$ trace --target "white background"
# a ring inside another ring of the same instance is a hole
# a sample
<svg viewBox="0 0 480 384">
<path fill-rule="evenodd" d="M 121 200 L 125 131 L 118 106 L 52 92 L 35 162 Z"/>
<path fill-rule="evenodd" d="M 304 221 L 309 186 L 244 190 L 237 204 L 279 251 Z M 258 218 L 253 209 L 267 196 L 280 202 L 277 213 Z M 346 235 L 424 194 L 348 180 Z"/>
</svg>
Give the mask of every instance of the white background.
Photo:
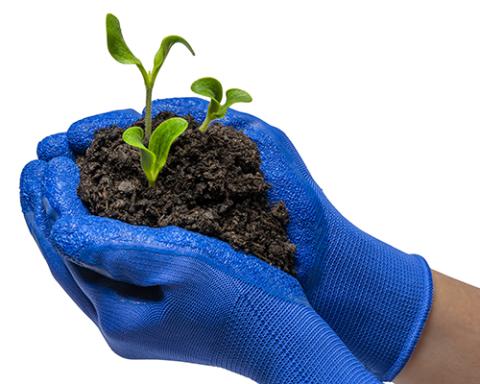
<svg viewBox="0 0 480 384">
<path fill-rule="evenodd" d="M 162 37 L 170 33 L 183 35 L 198 53 L 194 59 L 181 47 L 174 48 L 159 76 L 154 97 L 190 96 L 189 84 L 198 77 L 209 75 L 219 78 L 226 87 L 242 87 L 254 96 L 254 103 L 239 107 L 284 130 L 295 144 L 315 178 L 340 211 L 363 229 L 406 251 L 423 254 L 433 268 L 474 285 L 480 286 L 479 242 L 480 193 L 480 4 L 476 1 L 271 1 L 91 1 L 2 1 L 0 7 L 0 88 L 3 144 L 1 153 L 3 214 L 1 220 L 2 243 L 0 341 L 1 365 L 0 382 L 99 383 L 248 383 L 247 379 L 219 369 L 160 361 L 126 361 L 114 355 L 93 326 L 54 281 L 24 223 L 19 207 L 18 182 L 22 166 L 35 156 L 36 143 L 46 135 L 66 130 L 72 122 L 89 115 L 129 106 L 141 110 L 144 98 L 141 78 L 134 67 L 116 64 L 106 50 L 104 16 L 109 11 L 119 16 L 127 41 L 137 56 L 150 63 Z"/>
</svg>

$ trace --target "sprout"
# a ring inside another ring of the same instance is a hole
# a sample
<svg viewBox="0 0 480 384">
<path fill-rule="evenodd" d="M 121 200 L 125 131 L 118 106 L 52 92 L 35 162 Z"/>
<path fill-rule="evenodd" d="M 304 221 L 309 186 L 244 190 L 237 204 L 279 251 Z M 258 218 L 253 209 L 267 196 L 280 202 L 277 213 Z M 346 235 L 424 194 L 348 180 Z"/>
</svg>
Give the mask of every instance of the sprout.
<svg viewBox="0 0 480 384">
<path fill-rule="evenodd" d="M 197 80 L 191 84 L 191 90 L 200 95 L 210 98 L 210 102 L 208 106 L 207 113 L 205 118 L 199 129 L 203 134 L 207 129 L 212 120 L 224 117 L 229 107 L 235 103 L 243 102 L 247 103 L 252 101 L 252 97 L 244 90 L 233 88 L 226 91 L 226 102 L 222 106 L 221 103 L 223 96 L 223 89 L 221 83 L 217 80 L 211 77 L 206 77 Z"/>
<path fill-rule="evenodd" d="M 155 56 L 154 61 L 153 69 L 147 72 L 141 62 L 131 51 L 124 40 L 121 29 L 119 20 L 112 14 L 107 14 L 106 19 L 107 42 L 109 51 L 114 59 L 123 64 L 133 64 L 137 66 L 141 73 L 145 84 L 146 92 L 145 125 L 145 137 L 147 141 L 152 133 L 152 117 L 151 112 L 152 96 L 152 92 L 155 81 L 159 71 L 163 64 L 165 59 L 174 43 L 182 43 L 194 56 L 195 54 L 189 43 L 182 37 L 173 35 L 165 37 L 162 41 L 160 46 Z"/>
<path fill-rule="evenodd" d="M 187 129 L 189 123 L 184 119 L 175 117 L 164 121 L 155 129 L 151 136 L 148 145 L 148 149 L 144 144 L 144 132 L 142 128 L 136 126 L 128 128 L 123 134 L 123 140 L 128 144 L 140 150 L 141 158 L 141 165 L 151 188 L 155 185 L 156 179 L 166 163 L 171 146 L 176 139 Z"/>
</svg>

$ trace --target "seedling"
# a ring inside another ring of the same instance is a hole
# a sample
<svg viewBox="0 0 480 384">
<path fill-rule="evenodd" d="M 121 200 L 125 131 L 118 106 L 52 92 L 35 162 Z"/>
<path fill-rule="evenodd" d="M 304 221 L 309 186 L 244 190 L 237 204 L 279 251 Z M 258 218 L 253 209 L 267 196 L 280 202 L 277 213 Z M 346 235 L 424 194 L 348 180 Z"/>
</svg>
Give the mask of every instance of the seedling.
<svg viewBox="0 0 480 384">
<path fill-rule="evenodd" d="M 245 91 L 237 88 L 228 89 L 226 92 L 226 100 L 225 104 L 221 105 L 223 94 L 223 89 L 221 83 L 213 77 L 206 77 L 197 80 L 191 84 L 191 90 L 200 95 L 210 98 L 210 102 L 208 106 L 206 117 L 199 128 L 200 132 L 205 133 L 210 123 L 214 120 L 224 117 L 229 107 L 236 103 L 242 102 L 247 103 L 252 101 L 252 97 Z"/>
<path fill-rule="evenodd" d="M 172 46 L 177 43 L 181 43 L 195 56 L 194 50 L 184 38 L 174 35 L 168 36 L 163 39 L 155 56 L 152 71 L 147 71 L 140 60 L 131 52 L 124 39 L 118 18 L 112 14 L 107 14 L 106 19 L 107 43 L 109 52 L 115 60 L 123 64 L 133 64 L 137 66 L 143 78 L 146 90 L 145 125 L 145 131 L 141 128 L 136 126 L 128 128 L 123 134 L 123 140 L 128 144 L 140 150 L 142 168 L 149 183 L 153 187 L 158 176 L 165 165 L 171 145 L 185 130 L 188 125 L 186 120 L 179 118 L 168 119 L 162 123 L 152 132 L 152 113 L 151 108 L 153 87 L 158 74 Z M 148 148 L 143 144 L 148 141 Z"/>
<path fill-rule="evenodd" d="M 194 56 L 195 54 L 189 43 L 182 37 L 174 35 L 168 36 L 163 39 L 157 52 L 154 59 L 153 69 L 150 72 L 145 69 L 142 63 L 131 51 L 124 40 L 118 18 L 112 14 L 107 14 L 106 19 L 107 42 L 109 52 L 115 60 L 123 64 L 133 64 L 137 66 L 140 71 L 143 78 L 146 90 L 145 126 L 145 139 L 148 141 L 152 133 L 152 115 L 151 111 L 152 97 L 152 92 L 156 78 L 172 46 L 177 43 L 183 44 Z"/>
<path fill-rule="evenodd" d="M 156 128 L 149 139 L 148 148 L 144 145 L 144 132 L 142 128 L 135 126 L 128 128 L 123 134 L 123 140 L 128 144 L 140 150 L 142 168 L 151 187 L 153 187 L 158 176 L 166 163 L 172 143 L 187 129 L 189 123 L 184 119 L 176 117 L 164 121 Z"/>
</svg>

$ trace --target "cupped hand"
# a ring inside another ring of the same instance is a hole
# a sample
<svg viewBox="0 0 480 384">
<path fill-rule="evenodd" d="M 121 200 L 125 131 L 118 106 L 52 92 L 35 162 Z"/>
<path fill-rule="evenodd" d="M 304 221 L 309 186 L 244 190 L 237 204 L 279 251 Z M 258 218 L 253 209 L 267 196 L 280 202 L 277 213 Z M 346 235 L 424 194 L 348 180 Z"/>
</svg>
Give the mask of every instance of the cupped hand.
<svg viewBox="0 0 480 384">
<path fill-rule="evenodd" d="M 156 228 L 134 226 L 111 219 L 89 215 L 76 193 L 80 174 L 72 156 L 88 147 L 96 129 L 107 126 L 115 118 L 108 120 L 97 116 L 73 126 L 68 133 L 48 138 L 39 145 L 39 160 L 29 163 L 24 169 L 21 182 L 21 200 L 27 222 L 57 280 L 72 298 L 97 325 L 113 350 L 126 358 L 153 358 L 193 362 L 223 367 L 252 378 L 262 383 L 354 383 L 377 382 L 355 359 L 340 340 L 310 306 L 298 282 L 291 276 L 251 256 L 235 251 L 227 244 L 215 239 L 174 227 Z M 240 128 L 261 144 L 267 139 L 255 123 L 243 125 L 239 123 Z M 132 124 L 119 118 L 115 124 Z M 174 102 L 169 104 L 174 113 L 176 106 Z M 201 111 L 190 108 L 192 115 Z"/>
</svg>

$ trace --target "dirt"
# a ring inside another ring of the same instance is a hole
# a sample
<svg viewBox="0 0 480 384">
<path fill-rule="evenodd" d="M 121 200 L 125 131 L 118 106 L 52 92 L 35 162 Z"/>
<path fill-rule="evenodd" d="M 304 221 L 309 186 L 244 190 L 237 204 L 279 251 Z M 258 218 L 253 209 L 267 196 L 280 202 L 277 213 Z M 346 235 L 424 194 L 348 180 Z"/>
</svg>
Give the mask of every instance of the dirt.
<svg viewBox="0 0 480 384">
<path fill-rule="evenodd" d="M 167 164 L 158 177 L 155 187 L 150 188 L 142 170 L 137 150 L 123 142 L 121 128 L 111 127 L 98 131 L 93 142 L 84 155 L 77 158 L 81 173 L 81 177 L 78 194 L 92 214 L 117 219 L 131 224 L 158 227 L 173 225 L 218 238 L 227 242 L 234 248 L 255 256 L 294 275 L 295 247 L 289 240 L 286 231 L 288 212 L 283 202 L 269 203 L 267 193 L 270 187 L 265 180 L 260 168 L 261 159 L 256 144 L 244 134 L 231 127 L 213 124 L 204 135 L 198 131 L 198 123 L 189 116 L 185 116 L 190 125 L 172 146 Z M 154 127 L 174 115 L 163 111 L 153 121 Z M 143 126 L 143 120 L 134 125 Z"/>
</svg>

